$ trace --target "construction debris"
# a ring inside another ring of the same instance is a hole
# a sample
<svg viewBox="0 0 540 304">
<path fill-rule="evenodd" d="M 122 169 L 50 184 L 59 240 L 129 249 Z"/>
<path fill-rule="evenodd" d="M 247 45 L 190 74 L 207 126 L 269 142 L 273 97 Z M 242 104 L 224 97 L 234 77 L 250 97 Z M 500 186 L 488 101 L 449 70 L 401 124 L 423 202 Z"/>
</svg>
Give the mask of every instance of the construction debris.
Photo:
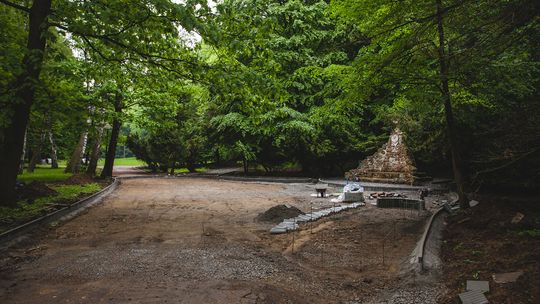
<svg viewBox="0 0 540 304">
<path fill-rule="evenodd" d="M 489 303 L 487 299 L 484 294 L 485 292 L 489 292 L 489 282 L 485 281 L 467 280 L 466 287 L 467 291 L 458 295 L 463 304 L 485 304 Z"/>
<path fill-rule="evenodd" d="M 479 203 L 479 202 L 475 200 L 471 200 L 470 202 L 469 200 L 469 205 L 470 207 L 474 207 L 478 205 Z"/>
<path fill-rule="evenodd" d="M 492 275 L 494 282 L 499 284 L 512 283 L 516 281 L 522 274 L 523 276 L 523 271 L 515 271 L 517 272 L 502 273 L 494 274 Z"/>
<path fill-rule="evenodd" d="M 391 197 L 403 198 L 407 198 L 407 196 L 401 193 L 387 192 L 389 193 L 383 192 L 375 192 L 370 194 L 369 198 L 372 199 L 380 198 Z"/>
<path fill-rule="evenodd" d="M 484 292 L 489 292 L 489 282 L 487 281 L 481 281 L 471 280 L 467 280 L 466 285 L 466 289 L 469 290 L 476 290 Z"/>
<path fill-rule="evenodd" d="M 460 301 L 464 304 L 487 304 L 489 303 L 487 299 L 484 294 L 480 291 L 476 290 L 472 290 L 459 294 Z"/>
<path fill-rule="evenodd" d="M 525 215 L 519 212 L 518 211 L 512 219 L 511 222 L 512 224 L 516 224 L 520 222 L 525 216 Z"/>
</svg>

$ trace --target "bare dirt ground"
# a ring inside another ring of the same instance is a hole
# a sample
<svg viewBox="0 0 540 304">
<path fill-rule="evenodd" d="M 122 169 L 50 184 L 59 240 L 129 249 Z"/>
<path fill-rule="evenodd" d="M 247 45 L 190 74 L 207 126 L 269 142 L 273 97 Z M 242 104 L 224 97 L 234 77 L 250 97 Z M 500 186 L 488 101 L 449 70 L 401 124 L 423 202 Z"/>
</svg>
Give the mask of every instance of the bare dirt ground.
<svg viewBox="0 0 540 304">
<path fill-rule="evenodd" d="M 126 180 L 101 204 L 67 223 L 51 229 L 31 242 L 27 241 L 0 251 L 0 303 L 196 303 L 352 303 L 364 301 L 398 282 L 401 266 L 406 263 L 421 233 L 427 214 L 401 210 L 379 209 L 370 205 L 336 215 L 314 223 L 312 234 L 309 223 L 302 226 L 302 230 L 294 234 L 271 235 L 267 232 L 273 224 L 256 222 L 254 217 L 277 204 L 291 204 L 306 212 L 310 211 L 310 201 L 315 208 L 331 205 L 327 199 L 309 197 L 315 191 L 307 184 L 258 184 L 193 178 L 169 179 L 147 179 Z"/>
<path fill-rule="evenodd" d="M 463 291 L 466 280 L 484 280 L 489 282 L 490 290 L 486 295 L 490 303 L 514 303 L 527 304 L 540 303 L 540 235 L 540 205 L 537 197 L 522 197 L 515 195 L 506 197 L 499 195 L 478 195 L 479 205 L 459 212 L 453 216 L 449 216 L 444 234 L 445 241 L 442 247 L 443 273 L 449 292 L 440 302 L 446 304 L 457 303 L 457 295 Z M 524 273 L 514 282 L 502 283 L 494 281 L 493 275 L 499 273 L 515 272 L 520 271 Z M 517 214 L 521 216 L 518 221 L 513 221 Z"/>
</svg>

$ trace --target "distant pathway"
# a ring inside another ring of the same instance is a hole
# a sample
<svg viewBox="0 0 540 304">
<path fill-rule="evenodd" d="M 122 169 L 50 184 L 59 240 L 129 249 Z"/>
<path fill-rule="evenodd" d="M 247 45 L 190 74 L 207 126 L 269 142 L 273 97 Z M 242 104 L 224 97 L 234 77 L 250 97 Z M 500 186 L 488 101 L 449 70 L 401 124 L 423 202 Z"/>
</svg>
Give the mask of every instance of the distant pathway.
<svg viewBox="0 0 540 304">
<path fill-rule="evenodd" d="M 142 169 L 145 167 L 137 166 L 114 166 L 113 169 L 113 176 L 127 176 L 146 175 L 150 175 L 151 173 Z"/>
</svg>

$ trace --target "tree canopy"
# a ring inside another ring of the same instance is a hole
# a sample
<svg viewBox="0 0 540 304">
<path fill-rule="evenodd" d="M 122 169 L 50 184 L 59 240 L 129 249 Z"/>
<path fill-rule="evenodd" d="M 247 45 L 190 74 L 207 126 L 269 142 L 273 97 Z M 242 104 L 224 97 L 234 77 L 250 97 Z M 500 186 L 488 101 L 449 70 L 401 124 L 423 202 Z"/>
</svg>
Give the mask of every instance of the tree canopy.
<svg viewBox="0 0 540 304">
<path fill-rule="evenodd" d="M 308 176 L 340 176 L 378 148 L 397 124 L 404 132 L 419 169 L 433 176 L 452 176 L 465 193 L 493 186 L 526 187 L 532 189 L 540 184 L 540 138 L 539 71 L 540 3 L 531 0 L 479 1 L 434 0 L 408 1 L 375 0 L 289 1 L 263 0 L 183 1 L 157 0 L 137 1 L 32 1 L 0 0 L 0 167 L 1 204 L 11 202 L 21 159 L 60 158 L 78 165 L 84 157 L 89 175 L 96 173 L 97 158 L 107 158 L 101 176 L 110 176 L 119 141 L 153 169 L 174 172 L 175 168 L 185 167 L 192 171 L 201 166 L 243 163 L 245 171 L 258 167 L 268 173 L 292 168 Z M 84 170 L 77 165 L 70 170 Z"/>
</svg>

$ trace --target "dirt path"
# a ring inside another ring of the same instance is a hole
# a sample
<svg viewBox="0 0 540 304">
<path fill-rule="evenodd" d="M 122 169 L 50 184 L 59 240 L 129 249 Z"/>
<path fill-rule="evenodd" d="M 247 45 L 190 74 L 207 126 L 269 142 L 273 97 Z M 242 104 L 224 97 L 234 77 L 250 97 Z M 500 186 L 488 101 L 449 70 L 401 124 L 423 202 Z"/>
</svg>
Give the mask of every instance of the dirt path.
<svg viewBox="0 0 540 304">
<path fill-rule="evenodd" d="M 144 168 L 140 166 L 114 166 L 113 169 L 113 175 L 116 176 L 126 176 L 143 175 L 147 175 L 152 174 L 149 172 L 144 170 Z"/>
<path fill-rule="evenodd" d="M 332 218 L 320 221 L 312 234 L 306 229 L 299 234 L 301 246 L 292 255 L 290 235 L 271 236 L 267 231 L 273 224 L 255 222 L 254 217 L 276 204 L 290 204 L 308 212 L 312 200 L 318 206 L 328 203 L 327 199 L 316 199 L 309 196 L 313 190 L 307 185 L 260 184 L 198 179 L 148 179 L 124 180 L 119 189 L 108 197 L 105 202 L 71 221 L 51 230 L 33 244 L 25 243 L 0 253 L 0 303 L 122 303 L 131 301 L 135 303 L 336 303 L 363 299 L 396 280 L 400 266 L 412 250 L 420 232 L 425 215 L 367 207 L 361 210 L 348 211 Z M 398 222 L 396 237 L 386 243 L 385 264 L 381 264 L 379 246 L 394 222 Z"/>
</svg>

